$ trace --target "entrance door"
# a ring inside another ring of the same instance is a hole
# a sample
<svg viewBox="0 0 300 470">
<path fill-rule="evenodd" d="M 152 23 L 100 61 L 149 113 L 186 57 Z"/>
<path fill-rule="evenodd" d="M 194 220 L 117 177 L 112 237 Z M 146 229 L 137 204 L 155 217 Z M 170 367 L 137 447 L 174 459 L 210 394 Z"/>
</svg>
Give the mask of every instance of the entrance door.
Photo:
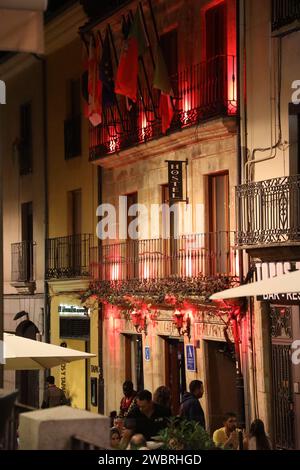
<svg viewBox="0 0 300 470">
<path fill-rule="evenodd" d="M 298 449 L 300 445 L 300 376 L 299 365 L 293 364 L 292 359 L 292 344 L 294 340 L 299 339 L 300 335 L 300 321 L 299 306 L 279 306 L 271 305 L 270 310 L 271 314 L 272 362 L 273 404 L 274 435 L 276 448 L 283 449 Z"/>
<path fill-rule="evenodd" d="M 236 387 L 236 374 L 235 361 L 228 351 L 228 349 L 225 342 L 211 341 L 206 341 L 205 349 L 206 347 L 207 380 L 209 420 L 209 428 L 211 432 L 223 426 L 223 417 L 226 412 L 233 412 L 238 413 L 238 405 Z"/>
<path fill-rule="evenodd" d="M 135 390 L 139 391 L 144 389 L 143 359 L 143 352 L 142 335 L 125 335 L 125 380 L 132 380 Z"/>
<path fill-rule="evenodd" d="M 166 385 L 171 391 L 171 405 L 173 414 L 178 414 L 183 395 L 186 390 L 185 360 L 184 353 L 184 341 L 177 339 L 173 339 L 167 338 L 165 341 L 165 379 Z"/>
</svg>

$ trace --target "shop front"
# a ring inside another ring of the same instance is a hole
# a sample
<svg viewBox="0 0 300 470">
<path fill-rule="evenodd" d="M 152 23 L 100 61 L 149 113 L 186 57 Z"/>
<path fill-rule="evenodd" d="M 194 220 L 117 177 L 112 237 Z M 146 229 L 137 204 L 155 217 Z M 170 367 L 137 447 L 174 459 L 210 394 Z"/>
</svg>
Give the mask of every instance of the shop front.
<svg viewBox="0 0 300 470">
<path fill-rule="evenodd" d="M 96 357 L 86 361 L 77 361 L 51 369 L 51 374 L 55 376 L 57 386 L 63 389 L 72 407 L 98 412 L 98 385 L 99 375 L 98 352 L 98 309 L 94 307 L 90 307 L 86 306 L 81 303 L 80 294 L 82 290 L 82 280 L 76 287 L 74 280 L 72 283 L 72 291 L 68 287 L 67 282 L 59 281 L 49 282 L 50 299 L 50 341 L 55 344 L 85 352 L 96 354 Z"/>
</svg>

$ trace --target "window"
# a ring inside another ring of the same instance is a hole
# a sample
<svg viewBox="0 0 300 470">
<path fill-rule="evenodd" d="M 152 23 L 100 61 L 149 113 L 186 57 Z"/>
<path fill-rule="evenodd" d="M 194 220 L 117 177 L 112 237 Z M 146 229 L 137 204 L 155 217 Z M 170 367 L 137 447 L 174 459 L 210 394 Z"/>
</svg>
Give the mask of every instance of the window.
<svg viewBox="0 0 300 470">
<path fill-rule="evenodd" d="M 176 96 L 178 93 L 178 76 L 177 78 L 178 70 L 178 50 L 177 33 L 177 29 L 172 29 L 172 30 L 160 36 L 160 45 L 170 78 L 171 78 L 172 88 Z"/>
<path fill-rule="evenodd" d="M 32 118 L 31 103 L 26 103 L 20 106 L 20 136 L 19 157 L 19 161 L 20 175 L 25 175 L 32 172 Z"/>
<path fill-rule="evenodd" d="M 290 146 L 289 150 L 290 166 L 290 174 L 300 174 L 300 104 L 295 104 L 289 103 L 289 138 Z"/>
<path fill-rule="evenodd" d="M 81 153 L 81 118 L 80 95 L 81 97 L 80 88 L 80 79 L 76 79 L 68 81 L 67 101 L 68 117 L 64 123 L 65 158 L 67 160 L 79 156 Z"/>
</svg>

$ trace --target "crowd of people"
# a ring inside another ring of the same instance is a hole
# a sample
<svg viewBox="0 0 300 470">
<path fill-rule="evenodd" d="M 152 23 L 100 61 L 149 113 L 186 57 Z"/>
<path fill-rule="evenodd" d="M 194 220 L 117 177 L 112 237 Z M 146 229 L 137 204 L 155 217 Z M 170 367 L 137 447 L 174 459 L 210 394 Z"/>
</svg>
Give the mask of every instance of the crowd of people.
<svg viewBox="0 0 300 470">
<path fill-rule="evenodd" d="M 165 386 L 160 386 L 153 395 L 148 389 L 136 392 L 131 381 L 125 381 L 123 385 L 123 397 L 120 404 L 119 414 L 112 415 L 112 426 L 110 434 L 111 449 L 145 450 L 149 449 L 150 441 L 168 426 L 169 418 L 173 415 L 171 404 L 171 390 Z M 239 450 L 272 450 L 271 442 L 265 431 L 264 424 L 260 419 L 253 420 L 248 433 L 238 428 L 237 417 L 234 412 L 227 412 L 223 419 L 223 426 L 213 432 L 212 439 L 216 448 Z M 183 419 L 199 423 L 206 430 L 205 416 L 199 400 L 203 395 L 204 391 L 203 384 L 200 380 L 193 380 L 189 386 L 189 392 L 184 393 L 178 416 Z"/>
</svg>

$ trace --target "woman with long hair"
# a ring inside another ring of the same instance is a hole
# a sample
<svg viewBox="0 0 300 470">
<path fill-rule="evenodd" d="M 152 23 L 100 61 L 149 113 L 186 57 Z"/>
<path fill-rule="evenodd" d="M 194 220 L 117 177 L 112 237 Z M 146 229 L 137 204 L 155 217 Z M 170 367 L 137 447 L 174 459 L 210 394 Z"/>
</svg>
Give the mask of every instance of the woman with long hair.
<svg viewBox="0 0 300 470">
<path fill-rule="evenodd" d="M 249 436 L 244 442 L 244 449 L 253 450 L 272 450 L 272 445 L 270 440 L 265 431 L 263 420 L 257 419 L 252 422 L 250 429 Z"/>
</svg>

